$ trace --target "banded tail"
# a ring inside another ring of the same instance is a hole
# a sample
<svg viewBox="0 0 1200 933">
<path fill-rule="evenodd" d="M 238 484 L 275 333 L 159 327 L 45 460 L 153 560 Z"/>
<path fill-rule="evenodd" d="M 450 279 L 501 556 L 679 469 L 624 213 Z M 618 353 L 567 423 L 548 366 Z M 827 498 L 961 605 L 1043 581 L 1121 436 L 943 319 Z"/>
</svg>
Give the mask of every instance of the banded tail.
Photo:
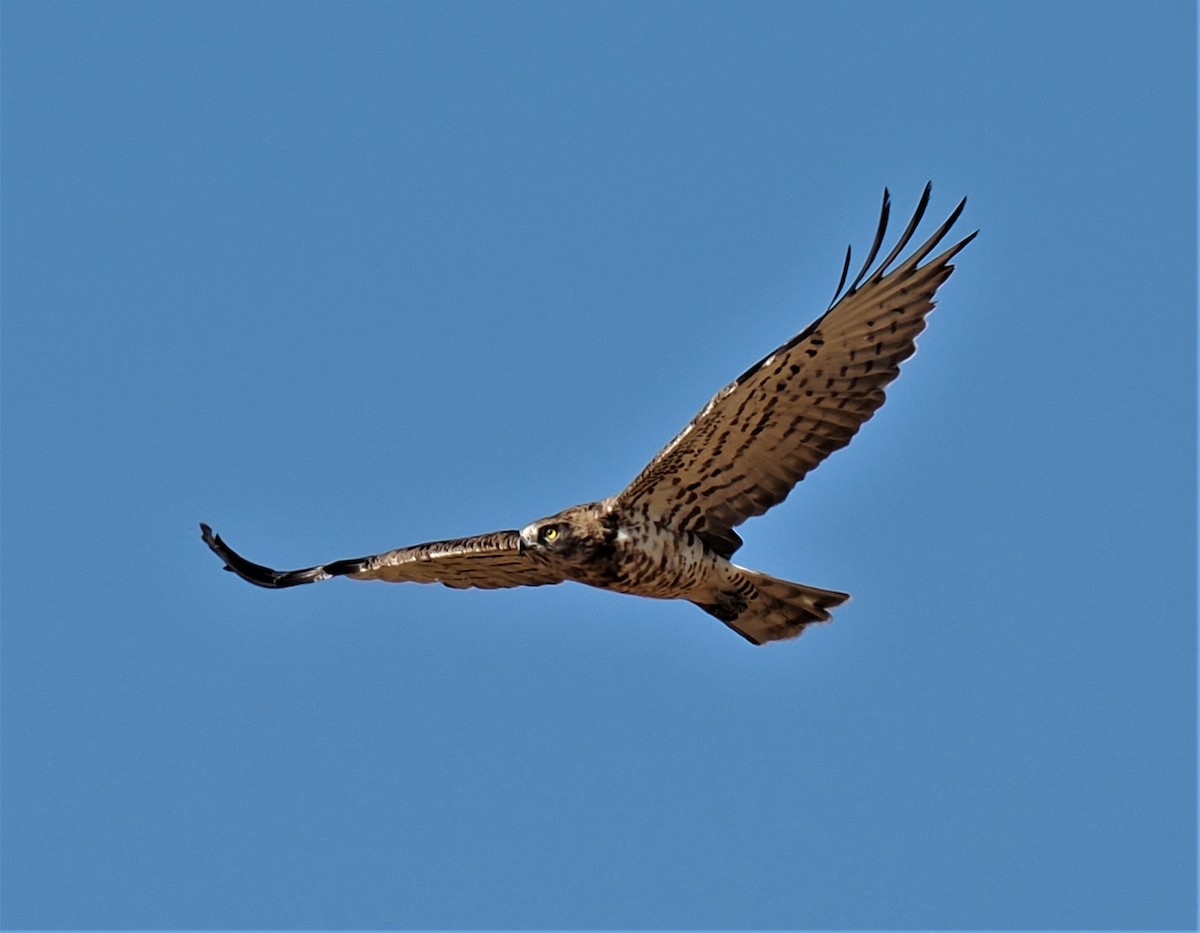
<svg viewBox="0 0 1200 933">
<path fill-rule="evenodd" d="M 783 580 L 739 567 L 735 571 L 747 584 L 723 594 L 724 600 L 715 604 L 694 603 L 757 646 L 772 641 L 798 637 L 808 625 L 831 620 L 830 610 L 851 598 L 848 593 L 823 589 Z"/>
</svg>

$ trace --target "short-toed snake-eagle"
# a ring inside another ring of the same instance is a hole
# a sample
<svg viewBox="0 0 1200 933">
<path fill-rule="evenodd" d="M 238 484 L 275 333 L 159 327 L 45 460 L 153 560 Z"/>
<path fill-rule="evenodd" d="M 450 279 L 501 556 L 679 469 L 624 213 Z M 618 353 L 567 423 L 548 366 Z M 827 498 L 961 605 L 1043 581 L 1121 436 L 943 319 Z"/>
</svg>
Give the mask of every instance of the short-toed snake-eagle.
<svg viewBox="0 0 1200 933">
<path fill-rule="evenodd" d="M 884 388 L 898 375 L 900 363 L 912 355 L 937 291 L 954 270 L 949 261 L 976 235 L 970 235 L 921 264 L 941 244 L 965 206 L 965 198 L 938 229 L 895 268 L 890 268 L 910 241 L 927 207 L 931 189 L 927 185 L 911 220 L 891 252 L 872 270 L 885 235 L 890 208 L 886 189 L 874 243 L 860 272 L 845 289 L 850 260 L 849 250 L 832 306 L 812 324 L 722 388 L 624 490 L 609 498 L 572 507 L 522 528 L 461 539 L 432 542 L 300 570 L 277 571 L 247 561 L 202 523 L 202 538 L 236 575 L 262 587 L 281 588 L 343 576 L 359 580 L 436 583 L 456 588 L 497 588 L 553 584 L 569 580 L 629 594 L 690 601 L 755 644 L 795 637 L 809 624 L 830 619 L 829 609 L 849 599 L 848 594 L 780 580 L 730 562 L 742 542 L 734 528 L 783 501 L 796 483 L 834 451 L 844 446 L 885 401 Z"/>
</svg>

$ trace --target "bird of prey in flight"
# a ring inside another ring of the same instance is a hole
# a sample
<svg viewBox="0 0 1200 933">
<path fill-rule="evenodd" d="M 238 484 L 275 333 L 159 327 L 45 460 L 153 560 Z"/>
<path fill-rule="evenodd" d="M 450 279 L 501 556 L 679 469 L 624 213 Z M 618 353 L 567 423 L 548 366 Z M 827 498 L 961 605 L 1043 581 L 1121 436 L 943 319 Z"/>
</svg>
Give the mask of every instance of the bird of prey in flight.
<svg viewBox="0 0 1200 933">
<path fill-rule="evenodd" d="M 279 571 L 255 564 L 238 554 L 202 523 L 202 538 L 229 570 L 259 587 L 282 588 L 345 576 L 352 579 L 443 584 L 453 588 L 507 588 L 575 581 L 608 590 L 654 598 L 688 600 L 754 644 L 796 637 L 811 623 L 829 621 L 829 610 L 850 598 L 846 593 L 789 582 L 739 566 L 730 560 L 743 542 L 734 528 L 783 501 L 798 482 L 835 450 L 843 447 L 885 401 L 884 388 L 898 376 L 899 364 L 915 352 L 915 340 L 934 304 L 934 294 L 954 270 L 949 261 L 975 237 L 974 232 L 922 264 L 941 244 L 964 208 L 965 198 L 927 240 L 891 269 L 911 240 L 928 205 L 931 188 L 927 185 L 911 220 L 888 255 L 874 267 L 887 229 L 890 200 L 885 188 L 879 225 L 865 264 L 843 292 L 851 262 L 849 249 L 831 307 L 818 319 L 719 391 L 622 491 L 611 497 L 569 508 L 523 527 L 460 539 L 431 542 L 299 570 Z"/>
</svg>

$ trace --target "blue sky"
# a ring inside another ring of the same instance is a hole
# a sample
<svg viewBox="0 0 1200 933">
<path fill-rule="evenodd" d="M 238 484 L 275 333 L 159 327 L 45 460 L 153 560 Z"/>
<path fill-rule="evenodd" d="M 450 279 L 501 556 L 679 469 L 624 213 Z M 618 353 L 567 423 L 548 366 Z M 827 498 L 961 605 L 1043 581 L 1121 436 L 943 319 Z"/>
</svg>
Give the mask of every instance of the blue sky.
<svg viewBox="0 0 1200 933">
<path fill-rule="evenodd" d="M 36 3 L 3 3 L 3 924 L 9 928 L 1164 928 L 1193 926 L 1196 914 L 1195 357 L 1195 8 L 1189 3 L 402 4 Z M 754 649 L 694 608 L 566 586 L 490 593 L 338 582 L 273 593 L 226 575 L 198 537 L 205 520 L 251 558 L 285 568 L 510 526 L 619 490 L 718 388 L 825 308 L 847 243 L 868 247 L 885 184 L 904 220 L 929 178 L 937 220 L 968 195 L 963 231 L 980 227 L 882 413 L 772 513 L 743 526 L 742 564 L 855 595 L 833 621 L 795 642 Z"/>
</svg>

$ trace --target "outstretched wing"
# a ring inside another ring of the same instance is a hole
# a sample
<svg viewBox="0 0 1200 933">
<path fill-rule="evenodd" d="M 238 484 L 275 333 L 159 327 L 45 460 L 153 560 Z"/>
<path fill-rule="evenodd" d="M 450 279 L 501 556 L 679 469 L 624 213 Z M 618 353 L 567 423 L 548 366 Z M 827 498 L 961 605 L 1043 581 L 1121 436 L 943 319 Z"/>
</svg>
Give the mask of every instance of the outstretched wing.
<svg viewBox="0 0 1200 933">
<path fill-rule="evenodd" d="M 359 580 L 381 580 L 392 582 L 440 583 L 452 588 L 505 588 L 554 584 L 567 579 L 561 572 L 520 552 L 518 531 L 508 530 L 462 539 L 425 543 L 367 557 L 337 561 L 329 564 L 292 571 L 278 571 L 254 563 L 239 555 L 206 525 L 201 523 L 202 538 L 212 551 L 225 562 L 226 568 L 251 583 L 268 588 L 282 588 L 344 576 Z"/>
<path fill-rule="evenodd" d="M 727 558 L 742 544 L 733 527 L 781 502 L 804 476 L 835 450 L 843 447 L 885 401 L 884 389 L 899 373 L 899 364 L 915 352 L 915 339 L 934 305 L 934 293 L 953 271 L 950 260 L 974 237 L 973 233 L 922 266 L 921 261 L 937 248 L 963 210 L 965 198 L 926 242 L 891 272 L 888 268 L 910 241 L 928 205 L 931 188 L 927 185 L 914 215 L 896 246 L 868 278 L 886 231 L 890 200 L 885 188 L 880 223 L 870 254 L 851 286 L 842 295 L 850 260 L 849 250 L 832 306 L 823 316 L 721 390 L 651 462 L 629 486 L 614 498 L 618 509 L 636 511 L 665 526 L 694 532 Z"/>
</svg>

